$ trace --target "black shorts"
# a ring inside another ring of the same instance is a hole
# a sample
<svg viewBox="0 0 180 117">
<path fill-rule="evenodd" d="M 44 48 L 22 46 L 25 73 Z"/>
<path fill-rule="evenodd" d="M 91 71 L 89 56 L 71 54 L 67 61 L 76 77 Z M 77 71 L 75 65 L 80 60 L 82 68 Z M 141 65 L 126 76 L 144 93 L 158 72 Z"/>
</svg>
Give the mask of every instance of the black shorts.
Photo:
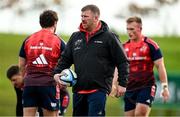
<svg viewBox="0 0 180 117">
<path fill-rule="evenodd" d="M 56 86 L 28 86 L 24 88 L 23 95 L 23 107 L 40 107 L 44 108 L 48 110 L 54 111 L 59 109 L 59 99 L 56 99 Z"/>
<path fill-rule="evenodd" d="M 156 86 L 150 86 L 152 87 L 147 87 L 131 91 L 126 91 L 124 98 L 125 106 L 124 108 L 125 112 L 128 111 L 132 110 L 136 108 L 136 104 L 139 103 L 145 104 L 149 106 L 150 108 L 154 99 L 156 91 Z"/>
</svg>

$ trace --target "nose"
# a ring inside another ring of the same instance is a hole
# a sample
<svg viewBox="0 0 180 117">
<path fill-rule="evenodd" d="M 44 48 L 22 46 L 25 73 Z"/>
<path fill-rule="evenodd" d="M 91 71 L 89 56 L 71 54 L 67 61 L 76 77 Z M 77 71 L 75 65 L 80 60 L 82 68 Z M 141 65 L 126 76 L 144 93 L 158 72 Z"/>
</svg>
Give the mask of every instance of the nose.
<svg viewBox="0 0 180 117">
<path fill-rule="evenodd" d="M 82 15 L 81 20 L 84 21 L 85 19 L 84 15 L 83 17 Z"/>
<path fill-rule="evenodd" d="M 127 33 L 130 34 L 132 32 L 129 30 L 127 30 Z"/>
</svg>

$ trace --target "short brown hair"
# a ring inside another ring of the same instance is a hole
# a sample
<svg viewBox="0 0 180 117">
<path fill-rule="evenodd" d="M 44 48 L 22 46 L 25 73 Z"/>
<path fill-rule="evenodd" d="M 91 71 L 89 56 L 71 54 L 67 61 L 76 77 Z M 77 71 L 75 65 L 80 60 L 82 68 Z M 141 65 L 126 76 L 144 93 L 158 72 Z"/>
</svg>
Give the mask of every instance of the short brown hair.
<svg viewBox="0 0 180 117">
<path fill-rule="evenodd" d="M 100 16 L 100 11 L 98 7 L 95 5 L 92 4 L 84 6 L 81 10 L 82 12 L 85 11 L 90 10 L 91 11 L 98 16 Z"/>
<path fill-rule="evenodd" d="M 53 26 L 55 23 L 56 22 L 58 21 L 58 16 L 56 12 L 51 10 L 44 10 L 46 11 L 42 11 L 44 12 L 40 14 L 40 21 L 39 21 L 42 28 L 45 28 Z"/>
<path fill-rule="evenodd" d="M 11 77 L 19 73 L 20 71 L 19 66 L 17 65 L 14 65 L 10 66 L 7 70 L 6 74 L 8 79 L 9 79 L 13 78 Z"/>
<path fill-rule="evenodd" d="M 129 17 L 126 21 L 127 23 L 136 22 L 142 25 L 142 21 L 140 17 L 134 16 L 133 17 Z"/>
</svg>

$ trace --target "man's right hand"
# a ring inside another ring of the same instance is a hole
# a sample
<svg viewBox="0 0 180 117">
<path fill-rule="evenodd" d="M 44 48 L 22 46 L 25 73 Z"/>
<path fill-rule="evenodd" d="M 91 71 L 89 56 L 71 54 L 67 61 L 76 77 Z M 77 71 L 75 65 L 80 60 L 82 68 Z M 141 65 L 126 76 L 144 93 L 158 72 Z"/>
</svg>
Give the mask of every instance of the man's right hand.
<svg viewBox="0 0 180 117">
<path fill-rule="evenodd" d="M 55 74 L 54 76 L 54 80 L 57 81 L 55 82 L 59 84 L 61 89 L 63 89 L 67 88 L 67 85 L 64 84 L 63 81 L 60 80 L 60 77 L 64 74 L 61 73 L 59 74 Z"/>
<path fill-rule="evenodd" d="M 125 87 L 118 85 L 117 88 L 117 93 L 116 97 L 118 97 L 123 96 L 126 91 L 126 87 Z"/>
<path fill-rule="evenodd" d="M 54 77 L 54 81 L 55 79 L 56 83 L 61 84 L 60 77 L 63 75 L 61 74 L 55 74 Z"/>
</svg>

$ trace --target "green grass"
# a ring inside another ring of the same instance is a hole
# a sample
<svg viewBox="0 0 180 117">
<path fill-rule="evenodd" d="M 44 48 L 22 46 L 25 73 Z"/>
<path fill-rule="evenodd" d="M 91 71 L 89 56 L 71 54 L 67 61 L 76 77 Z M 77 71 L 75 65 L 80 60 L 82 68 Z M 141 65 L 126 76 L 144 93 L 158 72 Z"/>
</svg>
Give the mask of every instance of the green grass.
<svg viewBox="0 0 180 117">
<path fill-rule="evenodd" d="M 16 97 L 15 92 L 12 86 L 6 77 L 6 71 L 9 65 L 16 64 L 18 63 L 18 58 L 19 50 L 23 41 L 27 36 L 27 35 L 6 34 L 5 34 L 0 34 L 0 116 L 13 116 L 15 115 L 15 111 Z M 180 61 L 179 63 L 180 57 L 180 38 L 178 37 L 153 37 L 153 38 L 159 45 L 160 46 L 164 56 L 165 63 L 168 73 L 180 73 Z M 107 106 L 106 110 L 107 115 L 115 116 L 119 115 L 123 115 L 122 110 L 122 103 L 117 99 L 108 97 Z M 67 112 L 67 115 L 71 115 L 72 109 L 72 105 L 70 105 Z M 173 113 L 179 113 L 174 111 L 172 108 L 169 112 L 169 109 L 165 114 L 165 115 L 171 112 L 172 114 L 168 114 L 173 116 Z M 125 41 L 127 37 L 128 36 L 120 35 L 122 42 L 126 42 Z M 150 115 L 156 115 L 157 109 L 152 109 L 152 114 Z M 63 39 L 67 40 L 69 36 L 63 36 L 62 35 Z M 163 110 L 159 110 L 162 111 L 163 113 Z"/>
</svg>

